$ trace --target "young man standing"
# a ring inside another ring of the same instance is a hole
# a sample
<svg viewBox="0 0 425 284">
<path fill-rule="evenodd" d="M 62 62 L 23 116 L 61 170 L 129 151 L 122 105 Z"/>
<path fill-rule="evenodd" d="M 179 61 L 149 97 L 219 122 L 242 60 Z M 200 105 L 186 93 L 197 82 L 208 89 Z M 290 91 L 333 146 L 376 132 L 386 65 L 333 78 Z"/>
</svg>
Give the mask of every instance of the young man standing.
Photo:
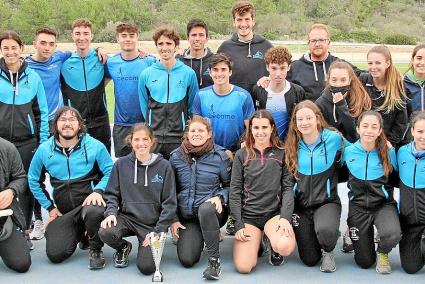
<svg viewBox="0 0 425 284">
<path fill-rule="evenodd" d="M 99 269 L 104 267 L 105 261 L 102 251 L 103 244 L 100 239 L 98 233 L 99 227 L 102 220 L 106 204 L 102 196 L 111 172 L 113 164 L 111 157 L 102 143 L 85 133 L 85 127 L 83 119 L 77 110 L 71 107 L 63 107 L 57 111 L 53 122 L 54 128 L 52 136 L 38 148 L 31 163 L 28 175 L 29 186 L 34 196 L 45 209 L 49 211 L 49 219 L 45 234 L 46 240 L 46 252 L 49 259 L 54 263 L 59 263 L 70 257 L 75 250 L 78 242 L 82 240 L 85 232 L 87 232 L 89 247 L 89 269 Z M 46 171 L 50 176 L 50 182 L 53 188 L 53 201 L 47 192 L 43 189 L 41 177 Z"/>
<path fill-rule="evenodd" d="M 111 134 L 106 103 L 104 79 L 104 67 L 102 63 L 99 59 L 95 50 L 89 47 L 93 38 L 92 27 L 92 23 L 87 19 L 76 19 L 72 26 L 72 38 L 76 46 L 77 50 L 63 65 L 61 71 L 61 79 L 64 104 L 76 108 L 81 114 L 84 119 L 87 126 L 87 130 L 90 135 L 103 143 L 109 152 L 111 147 Z"/>
<path fill-rule="evenodd" d="M 261 77 L 267 75 L 266 66 L 264 60 L 264 55 L 267 50 L 272 47 L 272 44 L 262 36 L 253 33 L 253 28 L 255 25 L 255 9 L 254 5 L 246 1 L 240 1 L 235 4 L 232 9 L 232 13 L 236 32 L 218 48 L 218 53 L 224 53 L 229 56 L 234 63 L 232 75 L 229 82 L 243 88 L 251 93 L 253 87 Z"/>
<path fill-rule="evenodd" d="M 157 139 L 157 145 L 154 152 L 160 153 L 168 160 L 171 152 L 171 151 L 180 146 L 186 123 L 191 113 L 193 99 L 199 90 L 195 72 L 179 60 L 175 60 L 175 54 L 179 45 L 180 37 L 175 29 L 162 28 L 157 30 L 153 35 L 153 39 L 157 48 L 160 60 L 142 72 L 139 81 L 139 98 L 142 114 Z"/>
<path fill-rule="evenodd" d="M 116 31 L 116 37 L 121 49 L 120 53 L 108 59 L 105 70 L 106 78 L 113 80 L 114 84 L 115 105 L 113 135 L 115 157 L 121 157 L 128 154 L 132 151 L 124 140 L 129 133 L 132 125 L 138 122 L 143 122 L 144 120 L 140 107 L 138 93 L 138 87 L 139 77 L 142 71 L 153 64 L 156 60 L 153 56 L 148 56 L 141 58 L 137 47 L 138 43 L 139 30 L 135 24 L 129 23 L 124 23 L 117 26 Z"/>
<path fill-rule="evenodd" d="M 239 145 L 240 139 L 249 120 L 254 111 L 254 108 L 250 94 L 245 90 L 237 86 L 232 85 L 229 81 L 232 73 L 232 63 L 229 57 L 224 54 L 220 53 L 212 56 L 210 66 L 210 73 L 215 85 L 200 90 L 198 95 L 195 97 L 193 105 L 193 115 L 204 117 L 210 120 L 215 143 L 233 152 L 237 150 Z"/>
<path fill-rule="evenodd" d="M 265 109 L 271 112 L 275 121 L 279 137 L 283 142 L 285 139 L 291 116 L 295 105 L 305 99 L 305 92 L 303 88 L 296 84 L 288 82 L 286 79 L 290 66 L 292 57 L 288 49 L 283 47 L 277 47 L 268 50 L 265 55 L 265 60 L 269 74 L 270 81 L 269 86 L 265 89 L 258 86 L 254 86 L 252 96 L 254 103 L 256 109 Z"/>
<path fill-rule="evenodd" d="M 176 59 L 177 58 L 190 67 L 195 71 L 200 89 L 207 87 L 213 84 L 213 82 L 209 73 L 209 65 L 211 57 L 213 54 L 209 48 L 205 46 L 208 41 L 208 28 L 207 24 L 203 21 L 199 19 L 191 19 L 187 25 L 187 34 L 188 40 L 190 47 L 183 52 L 183 55 L 177 55 Z"/>
</svg>

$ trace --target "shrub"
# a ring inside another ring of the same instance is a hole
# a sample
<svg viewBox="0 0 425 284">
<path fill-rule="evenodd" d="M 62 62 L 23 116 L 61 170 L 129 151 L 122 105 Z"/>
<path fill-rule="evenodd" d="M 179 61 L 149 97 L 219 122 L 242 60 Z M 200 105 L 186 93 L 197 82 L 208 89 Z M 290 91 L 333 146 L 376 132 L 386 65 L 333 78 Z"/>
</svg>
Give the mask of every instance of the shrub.
<svg viewBox="0 0 425 284">
<path fill-rule="evenodd" d="M 381 43 L 385 44 L 400 45 L 416 45 L 417 43 L 417 38 L 415 38 L 415 37 L 403 34 L 393 33 L 394 34 L 389 34 L 384 37 L 381 42 Z"/>
</svg>

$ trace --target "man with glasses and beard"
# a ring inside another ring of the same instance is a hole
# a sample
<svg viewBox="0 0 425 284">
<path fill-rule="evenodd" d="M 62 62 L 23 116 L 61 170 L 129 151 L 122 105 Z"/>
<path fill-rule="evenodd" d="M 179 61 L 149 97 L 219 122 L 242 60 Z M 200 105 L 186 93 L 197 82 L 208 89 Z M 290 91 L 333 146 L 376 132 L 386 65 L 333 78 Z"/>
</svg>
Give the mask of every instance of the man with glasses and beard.
<svg viewBox="0 0 425 284">
<path fill-rule="evenodd" d="M 102 220 L 106 204 L 102 196 L 107 184 L 113 164 L 112 160 L 106 148 L 103 144 L 86 133 L 86 129 L 81 116 L 77 110 L 71 107 L 64 107 L 59 109 L 53 122 L 54 128 L 52 136 L 38 148 L 31 163 L 28 176 L 30 188 L 34 196 L 49 213 L 49 219 L 45 234 L 46 240 L 46 252 L 49 259 L 54 263 L 59 263 L 70 257 L 76 249 L 77 244 L 87 232 L 89 247 L 89 269 L 99 269 L 105 267 L 105 261 L 102 251 L 103 244 L 98 235 L 99 226 Z M 42 186 L 42 177 L 46 171 L 49 175 L 53 199 Z"/>
</svg>

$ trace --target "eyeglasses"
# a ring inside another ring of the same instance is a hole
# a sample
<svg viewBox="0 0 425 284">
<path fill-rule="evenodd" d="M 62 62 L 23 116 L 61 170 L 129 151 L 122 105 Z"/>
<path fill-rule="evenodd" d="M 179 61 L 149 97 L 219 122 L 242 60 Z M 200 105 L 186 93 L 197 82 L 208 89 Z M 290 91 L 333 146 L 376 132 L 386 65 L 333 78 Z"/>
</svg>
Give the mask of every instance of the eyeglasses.
<svg viewBox="0 0 425 284">
<path fill-rule="evenodd" d="M 75 117 L 71 117 L 67 118 L 65 117 L 61 117 L 58 120 L 59 122 L 63 122 L 64 123 L 68 121 L 68 122 L 73 123 L 78 121 L 79 120 Z"/>
<path fill-rule="evenodd" d="M 309 40 L 308 43 L 314 45 L 319 44 L 323 44 L 327 42 L 328 41 L 330 40 L 328 39 L 312 39 L 314 40 Z"/>
</svg>

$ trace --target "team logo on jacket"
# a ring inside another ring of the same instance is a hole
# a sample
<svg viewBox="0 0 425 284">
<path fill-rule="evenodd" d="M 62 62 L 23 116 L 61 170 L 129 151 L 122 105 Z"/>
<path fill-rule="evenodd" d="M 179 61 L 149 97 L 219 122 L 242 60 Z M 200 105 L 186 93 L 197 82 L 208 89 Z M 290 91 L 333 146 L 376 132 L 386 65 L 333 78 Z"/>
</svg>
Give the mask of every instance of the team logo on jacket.
<svg viewBox="0 0 425 284">
<path fill-rule="evenodd" d="M 292 214 L 292 226 L 294 227 L 298 227 L 299 225 L 299 220 L 300 218 L 298 214 Z"/>
<path fill-rule="evenodd" d="M 236 115 L 233 114 L 217 113 L 214 111 L 214 104 L 211 104 L 210 107 L 210 113 L 208 114 L 208 118 L 213 119 L 219 119 L 230 120 L 234 120 L 236 119 Z"/>
<path fill-rule="evenodd" d="M 252 57 L 252 58 L 257 59 L 263 59 L 263 53 L 259 51 L 257 51 Z"/>
<path fill-rule="evenodd" d="M 152 178 L 151 182 L 154 183 L 163 183 L 163 177 L 158 174 L 157 174 Z"/>
<path fill-rule="evenodd" d="M 358 241 L 359 239 L 359 234 L 358 236 L 359 229 L 355 227 L 351 227 L 349 228 L 350 236 L 351 240 L 354 241 Z"/>
</svg>

